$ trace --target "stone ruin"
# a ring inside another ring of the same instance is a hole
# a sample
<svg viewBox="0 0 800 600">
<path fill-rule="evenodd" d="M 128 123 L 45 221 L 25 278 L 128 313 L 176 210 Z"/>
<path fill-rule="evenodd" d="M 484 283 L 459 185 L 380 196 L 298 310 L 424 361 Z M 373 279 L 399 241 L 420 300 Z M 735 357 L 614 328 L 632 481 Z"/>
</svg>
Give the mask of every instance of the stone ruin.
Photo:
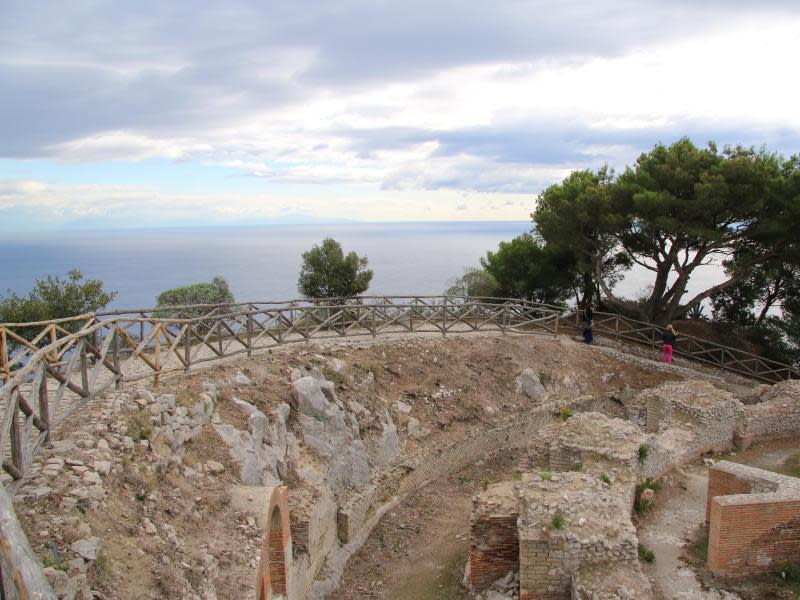
<svg viewBox="0 0 800 600">
<path fill-rule="evenodd" d="M 709 451 L 800 432 L 800 382 L 792 381 L 762 388 L 744 403 L 730 393 L 700 380 L 671 383 L 637 394 L 608 398 L 592 396 L 565 379 L 545 387 L 531 368 L 519 377 L 517 394 L 526 401 L 525 417 L 491 413 L 491 425 L 478 427 L 444 447 L 431 443 L 399 459 L 401 445 L 430 435 L 410 414 L 410 406 L 376 399 L 369 373 L 347 379 L 350 387 L 364 391 L 359 397 L 339 398 L 334 385 L 317 367 L 295 369 L 291 375 L 294 404 L 277 404 L 271 414 L 262 413 L 253 404 L 232 397 L 231 405 L 242 415 L 242 423 L 223 421 L 216 409 L 221 390 L 208 382 L 194 405 L 184 407 L 170 394 L 155 396 L 142 389 L 134 399 L 122 394 L 110 397 L 97 422 L 86 423 L 87 428 L 108 428 L 107 438 L 79 453 L 82 461 L 49 458 L 20 494 L 31 502 L 59 494 L 63 503 L 74 503 L 92 511 L 103 505 L 103 480 L 115 465 L 111 450 L 131 453 L 135 442 L 127 435 L 122 416 L 127 404 L 146 415 L 153 430 L 149 459 L 168 461 L 198 483 L 226 468 L 215 461 L 184 466 L 175 455 L 206 426 L 212 426 L 223 440 L 242 484 L 267 491 L 260 527 L 265 530 L 257 586 L 260 600 L 322 598 L 334 589 L 347 559 L 357 551 L 381 517 L 414 489 L 499 452 L 517 451 L 523 456 L 519 478 L 494 485 L 475 498 L 467 583 L 486 600 L 502 597 L 596 599 L 649 598 L 651 592 L 638 564 L 636 534 L 630 516 L 640 478 L 658 476 Z M 783 557 L 774 541 L 793 540 L 799 509 L 786 481 L 737 472 L 727 487 L 714 488 L 708 516 L 714 533 L 708 562 L 713 571 L 728 572 L 733 564 L 763 570 Z M 739 557 L 729 549 L 736 532 L 727 517 L 742 509 L 762 516 L 777 504 L 788 511 L 776 521 L 746 517 L 764 526 L 752 532 L 753 544 L 764 542 L 764 555 Z M 146 520 L 141 524 L 146 534 L 173 544 L 174 531 Z M 205 582 L 219 568 L 210 554 L 200 556 Z M 43 487 L 59 473 L 70 491 Z M 575 414 L 563 423 L 557 413 L 566 403 Z M 279 486 L 291 465 L 295 475 L 289 488 Z M 238 387 L 251 385 L 241 372 L 235 376 Z M 329 367 L 338 374 L 342 367 L 333 359 Z M 714 473 L 732 469 L 720 463 Z"/>
<path fill-rule="evenodd" d="M 593 412 L 578 414 L 564 423 L 545 427 L 535 445 L 546 448 L 546 453 L 537 453 L 544 466 L 539 471 L 522 475 L 520 480 L 496 484 L 473 500 L 474 508 L 471 520 L 472 537 L 465 581 L 471 590 L 491 600 L 495 581 L 510 572 L 519 572 L 518 599 L 561 599 L 580 589 L 608 589 L 619 598 L 650 598 L 650 587 L 639 568 L 636 532 L 630 517 L 637 485 L 639 448 L 645 437 L 634 424 Z"/>
<path fill-rule="evenodd" d="M 728 392 L 703 381 L 683 381 L 647 390 L 611 408 L 612 416 L 596 412 L 580 412 L 561 424 L 545 426 L 528 446 L 522 474 L 517 480 L 495 484 L 473 499 L 470 552 L 464 582 L 476 598 L 491 600 L 511 597 L 523 600 L 604 599 L 653 598 L 651 587 L 639 568 L 637 536 L 631 518 L 638 483 L 646 478 L 658 478 L 675 467 L 696 459 L 707 452 L 748 446 L 755 441 L 796 435 L 800 428 L 800 381 L 790 381 L 763 387 L 757 397 L 745 404 Z M 710 526 L 708 569 L 727 576 L 762 573 L 790 559 L 795 561 L 800 551 L 800 480 L 724 461 L 710 469 L 707 516 Z M 589 398 L 584 408 L 603 410 L 603 404 Z M 507 586 L 508 581 L 518 582 L 517 587 Z M 580 401 L 573 408 L 581 411 Z"/>
</svg>

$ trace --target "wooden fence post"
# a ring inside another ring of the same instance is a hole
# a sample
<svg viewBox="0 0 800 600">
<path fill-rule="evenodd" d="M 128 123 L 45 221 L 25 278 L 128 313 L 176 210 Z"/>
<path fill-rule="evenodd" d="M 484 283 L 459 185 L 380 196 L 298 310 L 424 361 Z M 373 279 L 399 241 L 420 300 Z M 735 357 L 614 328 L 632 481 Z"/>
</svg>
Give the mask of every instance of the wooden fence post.
<svg viewBox="0 0 800 600">
<path fill-rule="evenodd" d="M 154 389 L 159 387 L 160 383 L 160 371 L 161 367 L 160 363 L 161 327 L 160 323 L 156 325 L 156 332 L 154 338 L 154 362 L 155 368 L 154 383 L 153 385 Z"/>
<path fill-rule="evenodd" d="M 3 326 L 0 330 L 0 364 L 2 367 L 2 374 L 3 384 L 7 383 L 10 378 L 8 362 L 8 348 L 7 341 L 6 330 Z"/>
<path fill-rule="evenodd" d="M 447 319 L 446 310 L 447 298 L 445 295 L 442 302 L 442 332 L 444 336 L 446 336 L 447 326 L 447 322 L 446 324 Z"/>
<path fill-rule="evenodd" d="M 252 343 L 253 325 L 252 321 L 253 317 L 252 313 L 253 309 L 252 305 L 250 305 L 246 317 L 246 324 L 247 346 L 247 356 L 252 358 L 253 350 Z"/>
<path fill-rule="evenodd" d="M 0 546 L 0 569 L 8 569 L 2 575 L 0 586 L 5 586 L 1 595 L 8 600 L 13 598 L 26 599 L 56 600 L 56 596 L 42 570 L 40 563 L 32 551 L 28 540 L 17 519 L 11 498 L 4 488 L 0 485 L 0 538 L 3 542 Z"/>
<path fill-rule="evenodd" d="M 31 391 L 38 394 L 40 418 L 46 429 L 45 434 L 45 443 L 49 445 L 51 440 L 51 428 L 50 421 L 49 400 L 47 378 L 46 361 L 42 361 L 40 367 L 42 372 L 39 390 Z"/>
<path fill-rule="evenodd" d="M 85 392 L 89 392 L 88 369 L 88 359 L 85 340 L 81 337 L 80 344 L 80 365 L 81 379 L 82 387 Z"/>
<path fill-rule="evenodd" d="M 120 347 L 118 326 L 116 320 L 113 324 L 114 328 L 113 333 L 114 337 L 113 342 L 113 364 L 116 371 L 115 378 L 115 389 L 120 392 L 123 388 L 123 376 L 121 370 Z"/>
<path fill-rule="evenodd" d="M 184 339 L 184 351 L 185 371 L 188 372 L 190 368 L 191 364 L 191 354 L 192 322 L 187 323 L 187 327 Z"/>
</svg>

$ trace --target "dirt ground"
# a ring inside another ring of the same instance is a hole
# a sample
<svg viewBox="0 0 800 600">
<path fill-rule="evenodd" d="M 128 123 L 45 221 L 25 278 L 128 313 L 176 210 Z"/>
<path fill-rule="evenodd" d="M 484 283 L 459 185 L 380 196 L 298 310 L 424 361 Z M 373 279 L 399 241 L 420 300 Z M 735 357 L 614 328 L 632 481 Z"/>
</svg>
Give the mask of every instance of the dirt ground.
<svg viewBox="0 0 800 600">
<path fill-rule="evenodd" d="M 169 392 L 190 404 L 206 380 L 220 384 L 219 416 L 224 421 L 244 429 L 247 419 L 232 400 L 236 397 L 249 401 L 272 420 L 280 403 L 295 405 L 289 377 L 293 367 L 320 367 L 329 379 L 336 381 L 338 396 L 346 402 L 356 400 L 376 414 L 400 400 L 412 407 L 411 415 L 432 432 L 425 440 L 403 439 L 403 455 L 407 457 L 450 442 L 470 431 L 525 413 L 531 400 L 515 394 L 515 378 L 525 367 L 533 368 L 556 397 L 572 398 L 581 393 L 632 393 L 682 375 L 619 358 L 563 337 L 481 334 L 457 336 L 394 336 L 372 340 L 342 340 L 281 348 L 246 359 L 229 360 L 196 372 L 167 378 L 158 393 Z M 31 506 L 17 509 L 35 552 L 43 559 L 57 562 L 77 536 L 100 536 L 107 561 L 89 580 L 99 597 L 120 599 L 165 599 L 182 597 L 174 574 L 192 582 L 209 554 L 219 565 L 212 583 L 220 600 L 239 600 L 251 595 L 263 532 L 247 511 L 234 509 L 231 491 L 239 485 L 236 468 L 216 432 L 209 426 L 195 442 L 186 446 L 183 468 L 168 467 L 151 451 L 138 447 L 131 454 L 111 456 L 115 468 L 104 482 L 108 496 L 99 510 L 61 514 L 59 491 Z M 509 477 L 513 456 L 496 463 L 474 466 L 455 476 L 438 481 L 413 494 L 384 519 L 348 567 L 336 598 L 458 599 L 464 596 L 460 583 L 467 551 L 471 497 L 490 479 L 497 481 Z M 88 449 L 138 409 L 132 401 L 122 414 L 86 422 L 80 415 L 65 423 L 56 438 L 85 437 Z M 367 390 L 344 378 L 340 379 L 327 367 L 334 358 L 345 361 L 358 379 L 370 373 L 375 383 Z M 211 459 L 226 465 L 219 477 L 205 473 L 201 483 L 184 469 Z M 361 422 L 364 437 L 382 433 L 378 423 Z M 239 370 L 252 380 L 252 385 L 236 385 L 233 377 Z M 145 534 L 145 518 L 157 527 L 159 536 Z M 291 465 L 287 482 L 291 491 L 297 476 Z M 52 515 L 60 515 L 60 523 L 52 524 Z"/>
<path fill-rule="evenodd" d="M 482 491 L 492 480 L 498 481 L 509 479 L 513 472 L 514 457 L 510 454 L 471 466 L 458 473 L 427 486 L 417 493 L 409 495 L 397 508 L 383 518 L 361 550 L 351 559 L 337 592 L 331 596 L 331 600 L 357 600 L 363 598 L 402 600 L 455 600 L 468 598 L 461 584 L 469 546 L 469 523 L 472 506 L 471 498 Z"/>
<path fill-rule="evenodd" d="M 671 472 L 665 479 L 659 492 L 653 509 L 639 518 L 637 524 L 640 543 L 655 554 L 655 560 L 651 564 L 643 563 L 643 569 L 653 584 L 659 598 L 666 600 L 733 600 L 792 599 L 800 596 L 800 589 L 774 575 L 736 580 L 714 577 L 705 568 L 708 532 L 704 527 L 707 481 L 707 469 L 701 461 Z M 715 457 L 790 475 L 797 475 L 797 466 L 800 459 L 800 440 L 791 439 L 756 445 L 745 451 Z"/>
</svg>

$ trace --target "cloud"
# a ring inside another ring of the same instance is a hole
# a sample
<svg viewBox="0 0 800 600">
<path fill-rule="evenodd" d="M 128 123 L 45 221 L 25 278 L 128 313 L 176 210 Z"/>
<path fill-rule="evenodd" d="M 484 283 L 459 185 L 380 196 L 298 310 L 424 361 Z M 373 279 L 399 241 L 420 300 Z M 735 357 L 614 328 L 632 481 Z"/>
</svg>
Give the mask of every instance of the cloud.
<svg viewBox="0 0 800 600">
<path fill-rule="evenodd" d="M 787 154 L 800 150 L 800 116 L 795 107 L 800 85 L 792 74 L 800 47 L 800 4 L 787 0 L 666 1 L 609 0 L 552 3 L 540 0 L 487 4 L 474 0 L 401 3 L 243 0 L 113 3 L 44 1 L 36 4 L 5 0 L 0 27 L 0 179 L 56 185 L 24 197 L 47 193 L 96 210 L 101 194 L 90 177 L 70 191 L 43 173 L 3 171 L 3 160 L 52 159 L 63 165 L 90 165 L 104 182 L 112 161 L 145 162 L 153 158 L 236 170 L 262 191 L 260 203 L 285 205 L 286 191 L 303 185 L 306 205 L 324 212 L 328 201 L 356 191 L 359 201 L 337 206 L 383 218 L 396 213 L 384 202 L 377 212 L 360 199 L 435 191 L 453 211 L 450 193 L 533 195 L 574 169 L 610 164 L 620 169 L 658 141 L 670 142 L 686 134 L 697 142 L 760 144 Z M 124 179 L 108 198 L 117 206 L 189 204 L 190 193 L 143 185 L 142 190 Z M 255 206 L 255 195 L 243 200 L 221 188 L 195 193 L 198 209 L 209 215 Z M 415 215 L 446 214 L 431 196 Z M 0 187 L 0 203 L 12 197 Z M 465 212 L 477 216 L 471 200 Z M 505 207 L 505 197 L 491 206 Z"/>
</svg>

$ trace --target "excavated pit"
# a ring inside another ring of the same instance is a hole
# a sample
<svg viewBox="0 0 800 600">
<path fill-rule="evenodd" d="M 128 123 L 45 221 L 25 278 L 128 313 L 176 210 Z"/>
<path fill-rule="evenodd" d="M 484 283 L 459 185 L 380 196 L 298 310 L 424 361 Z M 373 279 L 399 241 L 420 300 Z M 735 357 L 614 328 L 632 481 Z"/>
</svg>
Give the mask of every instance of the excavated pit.
<svg viewBox="0 0 800 600">
<path fill-rule="evenodd" d="M 273 515 L 267 514 L 268 493 L 275 486 L 285 486 L 290 536 L 283 548 L 288 598 L 458 598 L 467 593 L 459 586 L 468 549 L 471 498 L 500 480 L 518 477 L 535 468 L 542 455 L 534 451 L 540 430 L 558 423 L 565 409 L 577 413 L 592 410 L 636 420 L 648 406 L 638 392 L 684 379 L 683 374 L 616 352 L 587 347 L 566 338 L 483 334 L 468 336 L 394 336 L 373 341 L 332 341 L 280 349 L 166 380 L 158 391 L 130 390 L 108 395 L 60 428 L 53 447 L 40 455 L 33 474 L 17 494 L 16 509 L 30 540 L 61 597 L 147 598 L 198 598 L 203 600 L 255 598 L 269 558 L 278 556 L 264 537 Z M 86 541 L 97 550 L 91 559 L 85 555 Z M 654 471 L 671 468 L 668 461 L 653 464 Z M 711 375 L 700 375 L 724 388 L 728 385 Z"/>
</svg>

